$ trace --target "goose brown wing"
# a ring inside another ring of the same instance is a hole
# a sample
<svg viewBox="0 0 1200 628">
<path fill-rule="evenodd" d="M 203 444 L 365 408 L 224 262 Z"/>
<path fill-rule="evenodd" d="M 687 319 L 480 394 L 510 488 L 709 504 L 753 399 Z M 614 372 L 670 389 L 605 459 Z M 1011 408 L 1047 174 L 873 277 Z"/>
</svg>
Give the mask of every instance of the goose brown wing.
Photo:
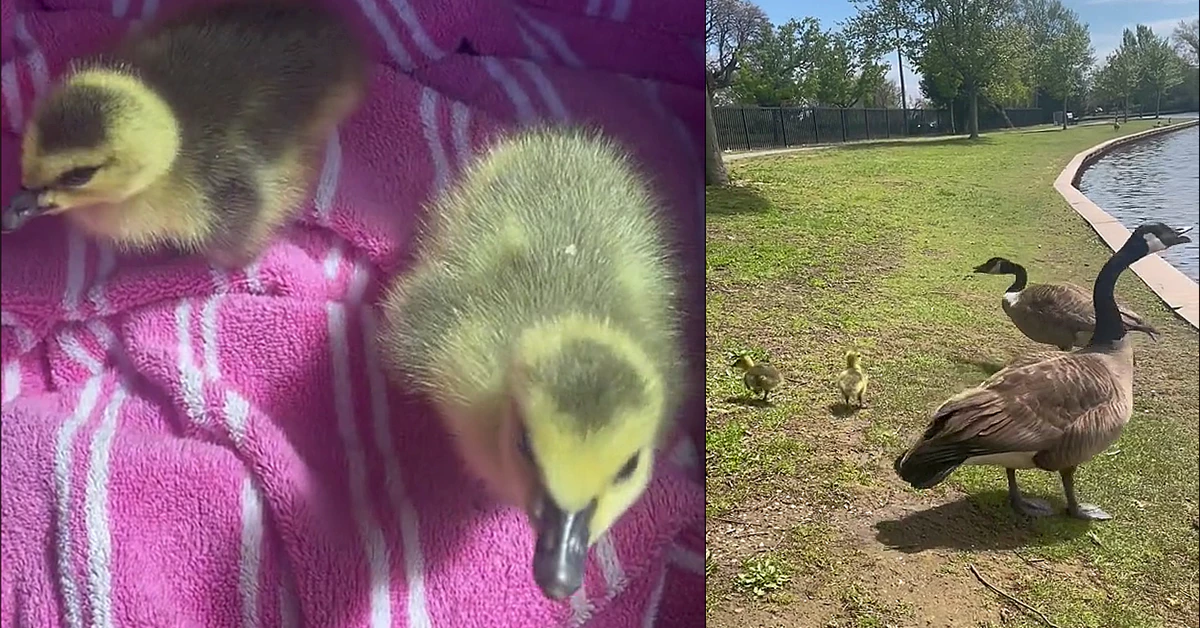
<svg viewBox="0 0 1200 628">
<path fill-rule="evenodd" d="M 1074 284 L 1058 284 L 1037 284 L 1029 286 L 1021 294 L 1020 303 L 1021 307 L 1056 327 L 1080 330 L 1095 329 L 1095 315 L 1090 293 Z"/>
<path fill-rule="evenodd" d="M 1107 370 L 1103 357 L 1095 354 L 1066 353 L 1037 362 L 1001 370 L 977 388 L 971 389 L 947 401 L 936 412 L 922 440 L 930 443 L 937 441 L 958 450 L 958 454 L 966 457 L 1017 451 L 1041 451 L 1054 447 L 1074 423 L 1094 409 L 1112 400 L 1118 391 L 1118 386 Z"/>
</svg>

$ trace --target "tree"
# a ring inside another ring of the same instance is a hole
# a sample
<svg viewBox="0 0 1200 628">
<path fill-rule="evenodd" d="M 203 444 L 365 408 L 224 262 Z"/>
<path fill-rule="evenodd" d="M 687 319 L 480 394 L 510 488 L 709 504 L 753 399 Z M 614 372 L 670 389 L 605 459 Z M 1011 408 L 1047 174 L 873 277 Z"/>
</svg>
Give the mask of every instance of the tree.
<svg viewBox="0 0 1200 628">
<path fill-rule="evenodd" d="M 815 53 L 821 36 L 819 22 L 812 17 L 799 20 L 793 19 L 775 28 L 766 26 L 746 49 L 732 85 L 737 101 L 771 107 L 808 100 L 811 89 L 811 82 Z"/>
<path fill-rule="evenodd" d="M 706 140 L 705 185 L 724 185 L 728 183 L 728 175 L 724 165 L 713 119 L 712 102 L 712 92 L 730 85 L 740 57 L 744 50 L 769 22 L 761 8 L 747 0 L 706 0 L 706 47 L 707 51 L 706 76 Z"/>
<path fill-rule="evenodd" d="M 1059 0 L 1025 0 L 1023 7 L 1023 20 L 1027 30 L 1030 47 L 1030 67 L 1033 83 L 1054 98 L 1062 101 L 1062 129 L 1067 129 L 1068 98 L 1082 94 L 1086 74 L 1093 61 L 1091 44 L 1087 26 L 1080 22 L 1075 12 L 1063 6 Z"/>
<path fill-rule="evenodd" d="M 814 50 L 813 95 L 818 103 L 836 106 L 843 109 L 852 107 L 872 93 L 883 81 L 886 67 L 877 62 L 878 54 L 868 39 L 852 37 L 842 32 L 830 31 L 818 37 Z"/>
<path fill-rule="evenodd" d="M 979 137 L 978 108 L 980 93 L 993 89 L 994 100 L 1001 100 L 994 93 L 1014 91 L 1018 69 L 1024 61 L 1024 35 L 1019 23 L 1016 0 L 897 0 L 908 21 L 908 30 L 915 34 L 913 45 L 917 50 L 912 56 L 928 62 L 932 61 L 950 72 L 961 82 L 962 90 L 968 101 L 968 128 L 971 139 Z M 927 67 L 921 67 L 922 73 L 927 74 Z"/>
<path fill-rule="evenodd" d="M 865 106 L 875 108 L 901 108 L 902 94 L 896 82 L 888 78 L 884 77 L 872 92 L 864 98 Z"/>
<path fill-rule="evenodd" d="M 1137 24 L 1135 37 L 1139 75 L 1142 85 L 1153 95 L 1156 120 L 1161 110 L 1162 95 L 1169 89 L 1183 80 L 1176 56 L 1167 38 L 1156 35 L 1149 26 Z"/>
<path fill-rule="evenodd" d="M 900 106 L 907 119 L 907 96 L 904 69 L 904 58 L 906 53 L 914 49 L 913 40 L 914 35 L 909 29 L 909 20 L 905 13 L 901 0 L 852 0 L 857 6 L 857 13 L 847 27 L 858 36 L 870 39 L 880 51 L 894 49 L 897 55 L 900 98 Z"/>
<path fill-rule="evenodd" d="M 1124 113 L 1124 119 L 1128 120 L 1129 101 L 1132 94 L 1137 87 L 1138 75 L 1135 49 L 1126 45 L 1126 42 L 1114 52 L 1109 54 L 1103 67 L 1095 74 L 1094 81 L 1095 88 L 1107 102 L 1118 104 Z M 1133 35 L 1126 29 L 1126 35 Z"/>
<path fill-rule="evenodd" d="M 1179 22 L 1174 31 L 1172 37 L 1181 56 L 1193 67 L 1200 65 L 1200 19 L 1194 18 L 1189 21 L 1185 20 Z"/>
</svg>

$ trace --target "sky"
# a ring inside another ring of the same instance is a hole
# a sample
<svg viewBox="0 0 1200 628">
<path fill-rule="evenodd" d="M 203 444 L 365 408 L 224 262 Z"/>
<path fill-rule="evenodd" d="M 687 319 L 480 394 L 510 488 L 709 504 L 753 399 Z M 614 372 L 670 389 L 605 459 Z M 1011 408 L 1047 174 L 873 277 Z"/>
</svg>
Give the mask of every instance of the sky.
<svg viewBox="0 0 1200 628">
<path fill-rule="evenodd" d="M 1169 35 L 1180 20 L 1197 18 L 1198 12 L 1197 0 L 1062 0 L 1064 5 L 1076 12 L 1084 23 L 1088 24 L 1097 63 L 1101 63 L 1120 44 L 1123 28 L 1133 28 L 1139 23 L 1149 25 L 1158 35 Z M 794 17 L 812 16 L 819 19 L 824 29 L 832 28 L 855 14 L 856 6 L 847 0 L 755 0 L 774 24 L 782 23 Z M 904 69 L 908 100 L 913 101 L 919 97 L 918 76 L 906 60 Z M 886 59 L 892 65 L 887 76 L 898 83 L 896 54 L 892 53 Z"/>
</svg>

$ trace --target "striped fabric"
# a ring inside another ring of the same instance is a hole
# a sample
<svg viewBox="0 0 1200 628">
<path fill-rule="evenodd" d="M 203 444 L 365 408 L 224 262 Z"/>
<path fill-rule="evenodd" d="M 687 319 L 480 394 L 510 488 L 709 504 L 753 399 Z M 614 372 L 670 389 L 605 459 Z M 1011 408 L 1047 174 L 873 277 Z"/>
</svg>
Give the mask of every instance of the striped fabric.
<svg viewBox="0 0 1200 628">
<path fill-rule="evenodd" d="M 662 453 L 650 491 L 591 552 L 585 587 L 567 604 L 544 601 L 528 572 L 533 540 L 521 513 L 494 505 L 462 468 L 434 416 L 420 400 L 386 386 L 371 340 L 379 320 L 372 305 L 384 280 L 408 264 L 410 241 L 423 204 L 454 178 L 472 152 L 506 128 L 542 119 L 596 123 L 626 144 L 654 177 L 688 271 L 686 332 L 698 366 L 703 343 L 702 44 L 697 0 L 541 0 L 517 5 L 503 0 L 340 0 L 379 61 L 368 102 L 331 137 L 308 214 L 256 263 L 237 273 L 218 272 L 195 259 L 125 257 L 46 218 L 2 239 L 2 586 L 0 626 L 130 627 L 557 626 L 694 626 L 703 623 L 703 493 L 694 441 L 676 437 Z M 140 0 L 3 1 L 2 191 L 5 199 L 19 186 L 19 135 L 31 108 L 68 61 L 183 3 Z M 682 414 L 702 418 L 700 390 L 693 390 Z M 455 54 L 464 38 L 479 56 Z"/>
</svg>

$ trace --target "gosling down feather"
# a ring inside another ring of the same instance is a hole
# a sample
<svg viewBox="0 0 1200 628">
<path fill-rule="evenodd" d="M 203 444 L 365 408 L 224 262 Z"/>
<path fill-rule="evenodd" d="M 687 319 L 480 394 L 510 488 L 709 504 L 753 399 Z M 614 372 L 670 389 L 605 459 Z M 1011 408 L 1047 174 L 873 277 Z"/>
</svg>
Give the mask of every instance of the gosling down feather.
<svg viewBox="0 0 1200 628">
<path fill-rule="evenodd" d="M 368 64 L 355 36 L 338 16 L 318 7 L 270 0 L 253 2 L 244 0 L 190 11 L 134 34 L 110 53 L 77 61 L 40 105 L 23 133 L 22 189 L 9 203 L 3 215 L 3 231 L 14 231 L 37 216 L 59 214 L 86 233 L 131 250 L 151 250 L 165 247 L 186 253 L 201 252 L 224 266 L 240 266 L 253 260 L 306 199 L 321 150 L 334 127 L 355 110 L 365 91 Z"/>
<path fill-rule="evenodd" d="M 479 158 L 456 185 L 429 208 L 414 269 L 397 278 L 382 302 L 387 321 L 380 342 L 395 380 L 425 394 L 437 407 L 466 464 L 501 499 L 526 510 L 537 537 L 532 563 L 533 579 L 548 598 L 564 599 L 581 587 L 587 550 L 641 496 L 650 481 L 654 452 L 673 415 L 681 381 L 681 349 L 677 328 L 677 276 L 648 186 L 615 144 L 587 131 L 534 129 L 508 136 Z"/>
<path fill-rule="evenodd" d="M 1092 303 L 1092 294 L 1085 288 L 1069 283 L 1053 283 L 1027 284 L 1027 271 L 1023 266 L 1001 257 L 994 257 L 974 268 L 974 273 L 1013 275 L 1015 280 L 1006 291 L 1001 302 L 1003 310 L 1018 329 L 1033 341 L 1058 347 L 1064 351 L 1087 345 L 1095 328 L 1096 318 Z M 1158 330 L 1128 308 L 1118 305 L 1122 323 L 1126 332 L 1137 331 L 1145 334 L 1157 341 Z"/>
<path fill-rule="evenodd" d="M 850 406 L 852 401 L 859 408 L 865 408 L 866 404 L 863 399 L 868 383 L 868 377 L 861 363 L 861 355 L 856 351 L 851 350 L 845 354 L 846 367 L 838 376 L 836 382 L 845 406 Z"/>
<path fill-rule="evenodd" d="M 741 354 L 734 360 L 733 367 L 743 370 L 743 385 L 753 394 L 760 395 L 763 402 L 767 401 L 769 393 L 776 388 L 783 381 L 780 372 L 772 365 L 756 363 L 749 355 Z"/>
<path fill-rule="evenodd" d="M 1023 497 L 1017 485 L 1015 469 L 1037 469 L 1060 472 L 1069 515 L 1082 519 L 1097 520 L 1112 518 L 1098 507 L 1078 502 L 1074 487 L 1075 468 L 1104 450 L 1118 438 L 1133 412 L 1133 352 L 1113 293 L 1119 275 L 1133 263 L 1147 255 L 1190 240 L 1183 233 L 1156 222 L 1143 223 L 1102 268 L 1094 284 L 1095 333 L 1085 348 L 1068 353 L 1057 353 L 1040 361 L 1017 360 L 979 385 L 950 398 L 935 411 L 926 430 L 914 446 L 894 461 L 897 474 L 916 489 L 935 486 L 962 465 L 994 465 L 1006 467 L 1010 503 L 1015 510 L 1035 517 L 1052 513 L 1047 502 Z"/>
</svg>

